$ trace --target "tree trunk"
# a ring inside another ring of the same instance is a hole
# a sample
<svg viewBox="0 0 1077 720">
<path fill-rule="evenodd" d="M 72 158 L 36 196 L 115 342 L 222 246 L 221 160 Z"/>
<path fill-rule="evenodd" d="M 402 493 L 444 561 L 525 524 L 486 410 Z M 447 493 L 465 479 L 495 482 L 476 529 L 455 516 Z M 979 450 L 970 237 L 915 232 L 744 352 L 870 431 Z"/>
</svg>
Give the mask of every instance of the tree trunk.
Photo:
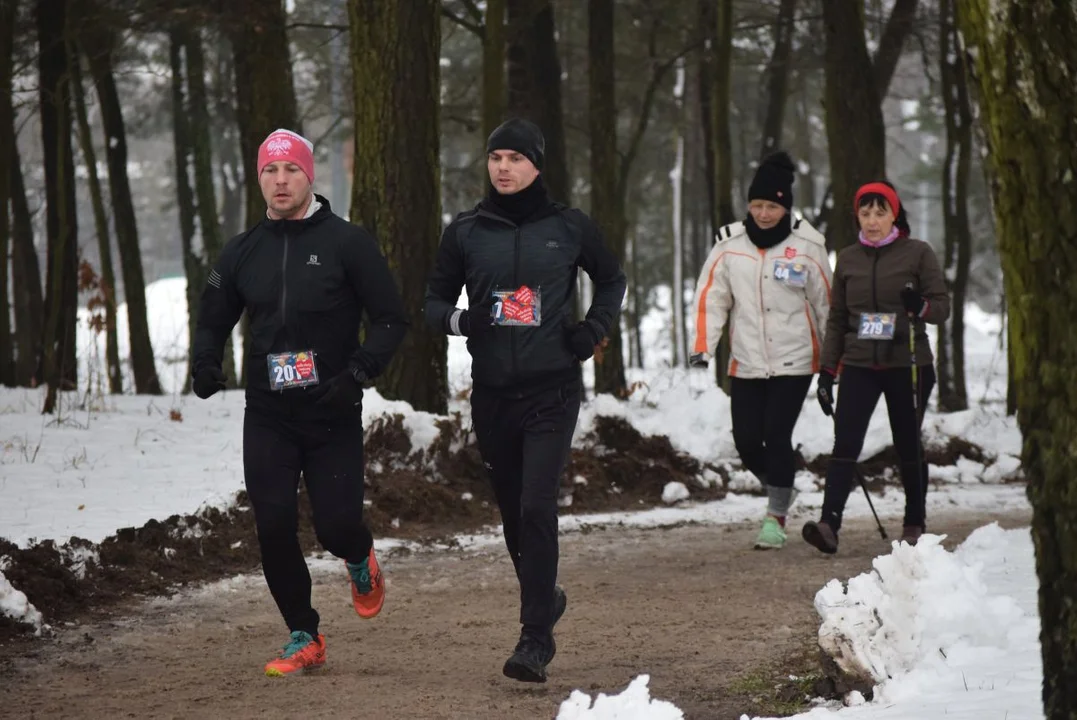
<svg viewBox="0 0 1077 720">
<path fill-rule="evenodd" d="M 448 388 L 446 355 L 447 341 L 443 334 L 428 330 L 423 319 L 424 290 L 437 250 L 441 226 L 439 194 L 439 55 L 440 51 L 439 8 L 437 0 L 399 0 L 393 4 L 375 0 L 349 0 L 355 103 L 355 150 L 352 219 L 377 236 L 402 295 L 411 328 L 393 362 L 378 381 L 378 389 L 385 397 L 407 401 L 414 409 L 442 414 L 447 411 Z"/>
<path fill-rule="evenodd" d="M 735 215 L 732 196 L 733 179 L 731 125 L 730 111 L 733 23 L 732 2 L 719 1 L 716 16 L 716 29 L 714 49 L 714 89 L 712 97 L 714 118 L 716 206 L 717 210 L 717 228 L 735 221 Z"/>
<path fill-rule="evenodd" d="M 865 40 L 863 7 L 861 3 L 844 0 L 823 3 L 825 34 L 824 62 L 826 75 L 825 106 L 832 189 L 831 222 L 826 225 L 828 244 L 832 249 L 840 249 L 851 243 L 857 232 L 852 204 L 854 192 L 860 185 L 885 177 L 885 134 L 879 94 Z"/>
<path fill-rule="evenodd" d="M 620 163 L 617 146 L 617 109 L 615 96 L 614 13 L 614 0 L 590 0 L 588 26 L 589 75 L 589 115 L 591 179 L 591 217 L 604 232 L 613 252 L 623 261 L 625 254 L 625 216 L 620 182 Z M 621 397 L 627 385 L 623 359 L 622 336 L 617 322 L 609 331 L 607 342 L 595 358 L 595 394 L 608 393 Z"/>
<path fill-rule="evenodd" d="M 487 0 L 486 4 L 483 46 L 482 122 L 483 134 L 483 142 L 504 119 L 506 100 L 505 64 L 506 56 L 505 16 L 505 0 Z"/>
<path fill-rule="evenodd" d="M 189 138 L 192 144 L 195 190 L 201 242 L 201 250 L 196 250 L 198 275 L 194 305 L 189 305 L 191 316 L 197 318 L 201 294 L 210 268 L 223 249 L 224 242 L 217 209 L 216 194 L 213 179 L 213 161 L 209 107 L 209 98 L 205 81 L 205 64 L 201 30 L 189 29 L 183 39 L 186 59 L 186 77 L 188 93 Z M 225 346 L 222 367 L 229 387 L 236 387 L 236 378 L 233 346 L 229 338 Z"/>
<path fill-rule="evenodd" d="M 699 98 L 702 128 L 708 211 L 710 226 L 708 236 L 711 242 L 719 226 L 718 220 L 715 158 L 716 154 L 714 136 L 715 128 L 714 105 L 714 95 L 716 88 L 714 61 L 714 47 L 717 22 L 715 0 L 699 0 L 699 12 L 700 30 L 702 43 L 698 52 L 699 74 Z M 704 259 L 709 251 L 709 241 L 704 253 Z"/>
<path fill-rule="evenodd" d="M 11 239 L 8 205 L 11 182 L 10 173 L 0 173 L 0 384 L 11 386 L 16 385 L 16 350 L 11 327 L 11 308 L 9 304 L 9 250 Z M 13 0 L 0 1 L 0 129 L 4 130 L 0 136 L 0 168 L 9 166 L 12 161 L 15 136 L 6 130 L 13 125 L 14 113 L 12 101 L 12 87 L 14 36 L 14 24 L 17 13 L 17 3 Z"/>
<path fill-rule="evenodd" d="M 229 41 L 221 34 L 218 41 L 214 66 L 213 88 L 215 116 L 214 135 L 221 139 L 217 144 L 219 160 L 221 193 L 220 216 L 223 238 L 230 238 L 242 232 L 244 221 L 244 180 L 243 163 L 238 150 L 240 143 L 238 136 L 238 128 L 233 100 L 234 96 L 233 62 Z M 340 207 L 337 212 L 345 212 Z"/>
<path fill-rule="evenodd" d="M 816 174 L 812 124 L 811 119 L 811 107 L 808 101 L 808 82 L 805 71 L 800 71 L 794 85 L 797 89 L 795 106 L 797 114 L 794 133 L 794 143 L 796 150 L 796 158 L 809 169 L 807 173 L 798 173 L 795 193 L 798 206 L 805 210 L 812 209 L 814 214 L 818 215 L 815 187 L 815 178 Z"/>
<path fill-rule="evenodd" d="M 555 35 L 554 9 L 552 0 L 507 0 L 508 19 L 510 24 L 508 56 L 508 110 L 510 114 L 527 118 L 536 123 L 543 132 L 545 140 L 545 168 L 543 172 L 544 181 L 553 200 L 571 205 L 571 194 L 562 109 L 561 67 Z"/>
<path fill-rule="evenodd" d="M 942 193 L 945 237 L 943 257 L 943 266 L 952 299 L 951 320 L 938 326 L 938 377 L 940 409 L 951 412 L 965 410 L 968 406 L 964 367 L 964 308 L 971 258 L 971 236 L 967 206 L 968 182 L 971 164 L 971 110 L 954 15 L 953 0 L 942 0 L 940 4 L 940 73 L 944 107 L 947 145 L 942 178 Z"/>
<path fill-rule="evenodd" d="M 886 96 L 906 41 L 916 23 L 917 8 L 919 0 L 896 0 L 885 26 L 872 66 L 874 74 L 874 81 L 880 101 Z"/>
<path fill-rule="evenodd" d="M 731 104 L 731 76 L 733 28 L 732 3 L 719 0 L 716 16 L 716 29 L 714 51 L 714 88 L 712 98 L 714 114 L 715 160 L 715 177 L 717 221 L 716 229 L 735 221 L 735 214 L 732 197 L 733 175 L 730 108 Z M 729 342 L 728 329 L 724 329 L 716 350 L 716 382 L 728 395 L 730 382 L 727 373 L 729 361 Z"/>
<path fill-rule="evenodd" d="M 13 283 L 15 306 L 15 341 L 18 351 L 16 363 L 16 382 L 21 386 L 36 387 L 41 381 L 39 370 L 42 354 L 45 312 L 39 261 L 36 249 L 32 220 L 27 201 L 25 187 L 16 140 L 16 132 L 13 113 L 4 131 L 11 134 L 10 194 Z"/>
<path fill-rule="evenodd" d="M 99 25 L 83 33 L 80 40 L 88 59 L 100 102 L 109 177 L 109 188 L 124 286 L 124 296 L 127 307 L 129 334 L 130 358 L 136 393 L 156 395 L 162 392 L 155 365 L 155 359 L 149 332 L 145 294 L 145 279 L 143 273 L 137 223 L 127 169 L 126 129 L 119 96 L 114 77 L 113 56 L 118 38 L 111 28 Z"/>
<path fill-rule="evenodd" d="M 763 125 L 763 135 L 760 156 L 760 160 L 781 147 L 789 73 L 795 27 L 795 16 L 796 0 L 781 0 L 778 15 L 774 27 L 774 48 L 766 72 L 768 90 L 767 97 L 766 112 Z"/>
<path fill-rule="evenodd" d="M 72 157 L 70 95 L 67 54 L 67 19 L 69 7 L 67 0 L 39 0 L 37 7 L 37 23 L 39 47 L 40 109 L 44 155 L 47 211 L 46 222 L 49 241 L 47 294 L 41 376 L 48 385 L 43 413 L 55 413 L 59 391 L 77 389 L 77 368 L 75 350 L 75 339 L 77 304 L 77 227 L 74 166 Z"/>
<path fill-rule="evenodd" d="M 264 139 L 275 129 L 282 128 L 302 132 L 298 116 L 283 3 L 278 0 L 252 3 L 243 8 L 246 12 L 231 25 L 233 50 L 236 114 L 239 130 L 246 198 L 245 228 L 252 228 L 266 216 L 266 205 L 259 186 L 257 174 L 257 150 Z M 251 342 L 249 320 L 245 313 L 241 324 L 244 340 L 243 357 L 240 384 L 245 386 Z M 343 208 L 335 208 L 336 212 L 343 214 Z"/>
<path fill-rule="evenodd" d="M 1074 175 L 1077 128 L 1072 110 L 1077 104 L 1077 44 L 1077 16 L 1071 4 L 1039 0 L 972 0 L 959 4 L 959 28 L 976 62 L 982 110 L 995 177 L 994 203 L 1009 310 L 1019 424 L 1023 439 L 1022 465 L 1033 510 L 1032 527 L 1039 587 L 1044 714 L 1050 720 L 1077 717 L 1077 604 L 1077 495 L 1072 491 L 1077 462 L 1073 447 L 1077 416 L 1073 395 L 1077 382 L 1077 343 L 1070 320 L 1077 309 L 1077 287 L 1071 282 L 1077 266 L 1073 250 L 1077 225 L 1077 179 Z"/>
<path fill-rule="evenodd" d="M 192 146 L 190 123 L 190 106 L 188 93 L 189 65 L 185 66 L 184 58 L 190 59 L 187 53 L 187 40 L 191 31 L 178 24 L 169 31 L 169 52 L 171 75 L 173 133 L 175 180 L 182 256 L 186 279 L 186 297 L 188 305 L 188 329 L 189 335 L 188 362 L 184 392 L 188 392 L 193 368 L 192 348 L 201 294 L 206 280 L 205 263 L 200 254 L 194 249 L 195 215 L 194 193 L 191 186 Z"/>
<path fill-rule="evenodd" d="M 104 330 L 106 338 L 106 369 L 110 394 L 123 394 L 122 367 L 120 363 L 116 319 L 117 315 L 115 285 L 108 218 L 101 185 L 97 170 L 97 161 L 87 112 L 80 59 L 76 48 L 72 44 L 68 49 L 68 60 L 70 65 L 72 94 L 74 101 L 79 141 L 87 171 L 89 189 L 98 243 L 100 271 L 99 276 L 99 290 L 104 311 Z"/>
</svg>

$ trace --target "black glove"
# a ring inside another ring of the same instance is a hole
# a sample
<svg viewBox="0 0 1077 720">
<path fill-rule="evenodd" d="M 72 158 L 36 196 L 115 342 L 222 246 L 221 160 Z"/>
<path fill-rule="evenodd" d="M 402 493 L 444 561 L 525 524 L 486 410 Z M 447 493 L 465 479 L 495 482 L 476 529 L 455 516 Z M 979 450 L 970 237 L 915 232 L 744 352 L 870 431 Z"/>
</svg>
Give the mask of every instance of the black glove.
<svg viewBox="0 0 1077 720">
<path fill-rule="evenodd" d="M 574 355 L 580 362 L 584 362 L 589 359 L 594 355 L 595 348 L 598 343 L 591 325 L 584 320 L 566 329 L 568 337 L 568 343 Z"/>
<path fill-rule="evenodd" d="M 690 356 L 689 361 L 689 368 L 701 368 L 705 369 L 709 366 L 709 362 L 705 353 L 695 353 Z"/>
<path fill-rule="evenodd" d="M 911 285 L 907 285 L 901 292 L 901 298 L 905 311 L 915 316 L 919 317 L 927 303 L 926 299 L 921 296 Z"/>
<path fill-rule="evenodd" d="M 493 303 L 487 303 L 477 306 L 472 306 L 465 310 L 461 310 L 458 319 L 460 334 L 469 337 L 476 337 L 490 331 L 494 326 L 492 313 Z"/>
<path fill-rule="evenodd" d="M 201 369 L 195 374 L 192 385 L 192 389 L 197 396 L 202 399 L 207 399 L 219 391 L 225 388 L 226 377 L 221 368 L 212 366 Z"/>
<path fill-rule="evenodd" d="M 357 411 L 363 398 L 362 382 L 368 379 L 366 373 L 360 369 L 353 370 L 349 369 L 338 374 L 326 383 L 325 391 L 315 404 L 319 408 L 328 410 L 335 415 L 341 415 Z"/>
<path fill-rule="evenodd" d="M 825 369 L 819 373 L 817 384 L 817 399 L 824 414 L 828 416 L 833 415 L 834 410 L 833 387 L 835 380 L 835 376 Z"/>
</svg>

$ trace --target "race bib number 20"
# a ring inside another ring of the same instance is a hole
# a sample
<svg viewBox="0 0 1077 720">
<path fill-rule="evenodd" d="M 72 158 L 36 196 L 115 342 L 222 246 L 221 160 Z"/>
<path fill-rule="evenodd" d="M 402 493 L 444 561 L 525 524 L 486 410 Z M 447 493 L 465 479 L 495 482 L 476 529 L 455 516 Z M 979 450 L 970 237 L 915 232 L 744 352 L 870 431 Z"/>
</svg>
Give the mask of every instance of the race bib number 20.
<svg viewBox="0 0 1077 720">
<path fill-rule="evenodd" d="M 270 389 L 275 391 L 318 384 L 319 380 L 313 352 L 309 351 L 273 353 L 267 356 Z"/>
<path fill-rule="evenodd" d="M 858 335 L 858 339 L 877 340 L 892 340 L 894 337 L 896 313 L 861 313 Z"/>
</svg>

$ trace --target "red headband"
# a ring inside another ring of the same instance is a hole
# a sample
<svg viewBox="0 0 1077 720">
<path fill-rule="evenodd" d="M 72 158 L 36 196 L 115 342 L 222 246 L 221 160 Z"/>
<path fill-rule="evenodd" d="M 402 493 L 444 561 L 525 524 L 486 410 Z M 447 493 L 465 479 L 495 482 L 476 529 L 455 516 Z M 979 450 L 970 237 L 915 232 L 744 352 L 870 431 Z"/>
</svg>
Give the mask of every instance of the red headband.
<svg viewBox="0 0 1077 720">
<path fill-rule="evenodd" d="M 860 207 L 860 199 L 866 194 L 872 193 L 882 195 L 887 201 L 896 218 L 900 211 L 900 203 L 896 191 L 884 183 L 878 182 L 873 182 L 861 186 L 856 193 L 854 200 L 854 213 Z"/>
</svg>

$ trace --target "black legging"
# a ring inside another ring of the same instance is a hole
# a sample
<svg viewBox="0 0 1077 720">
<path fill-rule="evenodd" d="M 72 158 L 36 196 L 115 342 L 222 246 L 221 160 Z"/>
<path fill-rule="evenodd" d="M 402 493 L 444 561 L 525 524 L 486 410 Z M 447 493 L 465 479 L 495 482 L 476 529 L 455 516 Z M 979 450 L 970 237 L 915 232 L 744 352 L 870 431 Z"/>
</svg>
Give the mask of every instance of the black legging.
<svg viewBox="0 0 1077 720">
<path fill-rule="evenodd" d="M 854 481 L 856 463 L 862 450 L 870 419 L 881 396 L 885 396 L 894 445 L 900 460 L 900 470 L 906 498 L 904 526 L 925 527 L 928 468 L 924 457 L 920 434 L 923 412 L 936 380 L 932 365 L 918 366 L 919 415 L 914 414 L 911 368 L 872 369 L 863 367 L 845 366 L 840 378 L 836 416 L 835 443 L 827 474 L 822 513 L 822 520 L 836 532 L 840 529 L 843 511 Z"/>
<path fill-rule="evenodd" d="M 744 467 L 757 476 L 762 484 L 780 488 L 793 488 L 795 472 L 795 455 L 792 443 L 792 435 L 813 376 L 808 374 L 757 379 L 731 378 L 730 397 L 734 443 Z"/>
</svg>

